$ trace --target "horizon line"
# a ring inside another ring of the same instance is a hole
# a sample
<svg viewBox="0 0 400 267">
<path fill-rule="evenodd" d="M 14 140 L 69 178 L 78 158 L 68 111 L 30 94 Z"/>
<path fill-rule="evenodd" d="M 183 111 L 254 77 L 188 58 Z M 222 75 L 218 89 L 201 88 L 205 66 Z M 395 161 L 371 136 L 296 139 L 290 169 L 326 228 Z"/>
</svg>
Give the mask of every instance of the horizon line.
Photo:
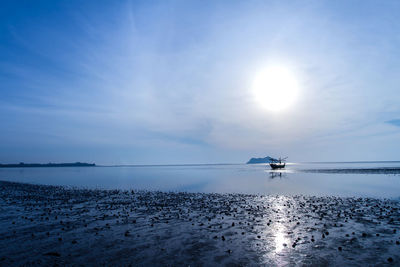
<svg viewBox="0 0 400 267">
<path fill-rule="evenodd" d="M 159 167 L 166 166 L 194 166 L 215 165 L 213 166 L 222 165 L 249 165 L 268 164 L 266 163 L 261 163 L 247 164 L 246 162 L 242 162 L 240 163 L 186 163 L 164 164 L 96 164 L 96 167 L 152 167 L 150 166 L 156 167 L 161 166 Z M 289 162 L 287 163 L 308 164 L 321 164 L 328 163 L 326 164 L 339 163 L 396 163 L 400 162 L 400 160 L 375 160 L 373 161 L 315 161 L 293 162 Z"/>
<path fill-rule="evenodd" d="M 52 164 L 56 165 L 61 164 L 73 164 L 77 163 L 88 164 L 95 164 L 94 168 L 95 167 L 152 167 L 173 166 L 211 166 L 234 165 L 254 165 L 269 164 L 267 163 L 255 163 L 249 164 L 245 162 L 236 163 L 232 162 L 222 163 L 179 163 L 167 164 L 169 163 L 161 164 L 103 164 L 96 164 L 95 162 L 89 163 L 77 161 L 78 162 L 69 163 L 63 162 L 57 163 L 53 162 L 43 163 L 24 163 L 25 165 L 36 164 L 44 165 L 47 164 Z M 400 162 L 400 160 L 372 160 L 370 161 L 300 161 L 286 162 L 293 164 L 320 164 L 349 163 L 396 163 Z M 21 163 L 0 163 L 0 165 L 17 165 Z"/>
</svg>

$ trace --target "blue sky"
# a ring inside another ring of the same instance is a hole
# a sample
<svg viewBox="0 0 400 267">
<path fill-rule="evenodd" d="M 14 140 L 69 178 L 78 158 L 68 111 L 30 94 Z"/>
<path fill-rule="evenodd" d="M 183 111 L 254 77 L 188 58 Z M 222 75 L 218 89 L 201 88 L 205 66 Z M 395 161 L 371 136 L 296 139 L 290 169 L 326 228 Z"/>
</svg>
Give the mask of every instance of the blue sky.
<svg viewBox="0 0 400 267">
<path fill-rule="evenodd" d="M 244 162 L 251 156 L 288 156 L 292 161 L 379 160 L 399 160 L 400 142 L 400 25 L 400 2 L 396 1 L 2 1 L 0 11 L 0 162 L 58 162 L 81 161 L 111 164 L 151 164 Z M 264 65 L 287 65 L 296 75 L 300 90 L 296 103 L 289 109 L 280 113 L 272 113 L 257 106 L 250 88 L 255 75 Z"/>
</svg>

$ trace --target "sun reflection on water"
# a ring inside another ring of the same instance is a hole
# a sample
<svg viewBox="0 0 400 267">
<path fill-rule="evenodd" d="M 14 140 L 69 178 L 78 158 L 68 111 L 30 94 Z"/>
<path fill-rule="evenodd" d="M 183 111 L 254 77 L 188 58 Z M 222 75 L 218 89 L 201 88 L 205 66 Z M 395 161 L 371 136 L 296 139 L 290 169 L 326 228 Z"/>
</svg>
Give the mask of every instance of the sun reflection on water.
<svg viewBox="0 0 400 267">
<path fill-rule="evenodd" d="M 264 229 L 262 232 L 266 232 L 264 243 L 260 248 L 263 253 L 263 257 L 265 265 L 270 266 L 283 266 L 289 264 L 288 259 L 289 254 L 291 253 L 292 239 L 290 231 L 290 227 L 288 224 L 290 219 L 287 215 L 290 209 L 287 204 L 288 200 L 285 196 L 270 196 L 264 204 L 268 207 L 265 214 L 263 224 L 264 222 Z"/>
<path fill-rule="evenodd" d="M 289 246 L 290 240 L 287 236 L 286 234 L 287 230 L 286 223 L 288 223 L 283 220 L 285 219 L 282 215 L 284 214 L 286 210 L 286 206 L 284 206 L 282 202 L 284 201 L 284 197 L 280 197 L 274 202 L 273 207 L 274 209 L 279 211 L 277 214 L 276 221 L 274 225 L 274 230 L 275 234 L 274 238 L 275 248 L 275 253 L 280 253 L 285 247 Z"/>
<path fill-rule="evenodd" d="M 286 238 L 285 235 L 283 227 L 278 227 L 274 240 L 275 244 L 275 252 L 278 253 L 279 253 L 288 245 L 289 239 Z"/>
</svg>

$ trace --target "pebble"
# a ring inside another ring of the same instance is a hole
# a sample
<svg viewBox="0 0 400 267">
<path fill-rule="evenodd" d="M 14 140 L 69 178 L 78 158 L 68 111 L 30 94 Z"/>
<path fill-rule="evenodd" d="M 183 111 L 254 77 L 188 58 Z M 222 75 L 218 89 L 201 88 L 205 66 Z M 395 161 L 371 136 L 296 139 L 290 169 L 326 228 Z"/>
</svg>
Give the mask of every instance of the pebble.
<svg viewBox="0 0 400 267">
<path fill-rule="evenodd" d="M 57 252 L 47 252 L 49 253 L 45 253 L 44 256 L 53 256 L 60 257 L 61 255 Z"/>
</svg>

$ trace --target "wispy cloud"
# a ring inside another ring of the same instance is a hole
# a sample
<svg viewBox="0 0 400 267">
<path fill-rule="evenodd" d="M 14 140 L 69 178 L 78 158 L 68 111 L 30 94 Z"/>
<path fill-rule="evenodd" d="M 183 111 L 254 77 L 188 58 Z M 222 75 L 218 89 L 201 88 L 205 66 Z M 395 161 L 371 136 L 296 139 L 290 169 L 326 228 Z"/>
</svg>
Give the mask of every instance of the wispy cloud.
<svg viewBox="0 0 400 267">
<path fill-rule="evenodd" d="M 392 120 L 391 120 L 384 122 L 395 126 L 396 126 L 400 127 L 400 119 L 394 119 Z"/>
</svg>

